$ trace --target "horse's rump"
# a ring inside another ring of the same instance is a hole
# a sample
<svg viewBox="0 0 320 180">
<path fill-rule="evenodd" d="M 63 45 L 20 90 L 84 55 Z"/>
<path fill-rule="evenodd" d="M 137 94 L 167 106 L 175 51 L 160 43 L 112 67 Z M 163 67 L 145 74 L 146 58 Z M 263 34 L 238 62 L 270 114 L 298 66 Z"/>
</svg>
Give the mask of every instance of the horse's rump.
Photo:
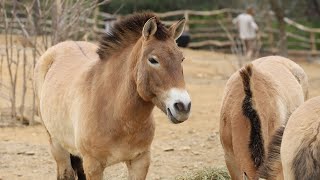
<svg viewBox="0 0 320 180">
<path fill-rule="evenodd" d="M 249 178 L 257 178 L 257 171 L 266 160 L 266 157 L 276 155 L 275 151 L 279 151 L 277 144 L 279 139 L 272 140 L 272 137 L 278 128 L 285 124 L 292 111 L 300 105 L 304 99 L 307 82 L 307 77 L 302 69 L 292 61 L 282 57 L 274 56 L 269 56 L 254 61 L 241 69 L 230 77 L 226 86 L 221 110 L 220 125 L 220 135 L 224 150 L 229 159 L 233 159 L 237 163 L 231 163 L 238 167 L 237 172 L 242 171 L 232 178 L 240 178 L 244 171 Z M 271 142 L 274 149 L 268 147 Z"/>
</svg>

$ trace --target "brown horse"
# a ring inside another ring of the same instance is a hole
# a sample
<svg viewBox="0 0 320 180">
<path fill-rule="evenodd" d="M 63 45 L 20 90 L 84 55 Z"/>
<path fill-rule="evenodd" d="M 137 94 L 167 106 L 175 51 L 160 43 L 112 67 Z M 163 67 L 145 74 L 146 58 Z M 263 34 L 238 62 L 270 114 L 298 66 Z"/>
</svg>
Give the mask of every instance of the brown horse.
<svg viewBox="0 0 320 180">
<path fill-rule="evenodd" d="M 254 61 L 232 75 L 228 81 L 224 93 L 220 117 L 220 137 L 222 145 L 224 149 L 226 164 L 233 180 L 243 179 L 244 175 L 249 179 L 257 179 L 257 170 L 264 162 L 265 156 L 268 152 L 268 145 L 271 137 L 279 126 L 285 124 L 290 115 L 304 100 L 307 95 L 307 77 L 302 68 L 290 60 L 279 56 L 269 56 Z"/>
<path fill-rule="evenodd" d="M 152 111 L 155 105 L 162 110 L 174 124 L 180 123 L 188 119 L 191 106 L 191 101 L 185 87 L 182 64 L 184 58 L 175 41 L 181 34 L 185 24 L 185 20 L 180 21 L 168 28 L 164 26 L 154 14 L 148 13 L 143 13 L 130 16 L 116 23 L 110 34 L 104 35 L 98 46 L 87 42 L 77 42 L 71 41 L 60 43 L 48 49 L 38 62 L 35 68 L 34 81 L 35 91 L 39 100 L 39 106 L 42 119 L 50 137 L 51 151 L 57 165 L 58 179 L 75 179 L 76 173 L 79 179 L 84 177 L 83 170 L 88 180 L 102 179 L 104 168 L 116 163 L 125 162 L 128 169 L 129 179 L 141 180 L 146 178 L 147 173 L 150 162 L 150 148 L 154 135 L 154 122 L 152 116 Z"/>
<path fill-rule="evenodd" d="M 296 109 L 290 117 L 286 126 L 279 129 L 277 134 L 274 138 L 273 142 L 279 142 L 271 144 L 273 150 L 272 156 L 267 159 L 269 166 L 260 169 L 260 177 L 267 179 L 278 179 L 303 180 L 312 180 L 319 179 L 320 175 L 320 97 L 317 97 L 310 99 Z"/>
</svg>

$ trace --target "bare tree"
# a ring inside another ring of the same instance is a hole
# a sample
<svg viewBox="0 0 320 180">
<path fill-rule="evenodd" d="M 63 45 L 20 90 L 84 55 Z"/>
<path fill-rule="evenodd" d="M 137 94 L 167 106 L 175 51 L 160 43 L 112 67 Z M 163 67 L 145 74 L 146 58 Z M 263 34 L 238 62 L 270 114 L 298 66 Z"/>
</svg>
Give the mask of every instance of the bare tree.
<svg viewBox="0 0 320 180">
<path fill-rule="evenodd" d="M 86 0 L 33 0 L 25 1 L 13 0 L 11 1 L 0 1 L 0 7 L 1 13 L 0 18 L 4 28 L 0 30 L 4 32 L 5 38 L 5 45 L 4 52 L 1 56 L 0 69 L 0 86 L 2 90 L 0 93 L 0 98 L 8 100 L 11 107 L 11 116 L 15 119 L 19 119 L 26 124 L 33 123 L 38 109 L 36 105 L 35 97 L 32 88 L 32 72 L 35 65 L 36 61 L 47 48 L 55 44 L 68 39 L 77 40 L 85 34 L 89 32 L 95 34 L 93 23 L 96 22 L 93 18 L 93 14 L 99 5 L 104 4 L 112 0 L 94 0 L 90 1 Z M 9 81 L 2 78 L 4 67 L 9 76 Z M 30 99 L 30 94 L 32 97 L 32 103 L 28 102 L 27 99 Z M 31 108 L 27 108 L 28 104 L 33 109 L 32 113 L 29 112 Z M 18 87 L 18 81 L 21 82 Z M 16 103 L 20 101 L 20 104 Z"/>
<path fill-rule="evenodd" d="M 270 4 L 272 9 L 275 14 L 276 18 L 278 22 L 279 34 L 279 45 L 278 43 L 279 51 L 280 55 L 285 56 L 287 56 L 287 41 L 286 28 L 286 24 L 284 20 L 285 16 L 284 14 L 284 10 L 282 6 L 281 5 L 278 0 L 269 0 Z"/>
</svg>

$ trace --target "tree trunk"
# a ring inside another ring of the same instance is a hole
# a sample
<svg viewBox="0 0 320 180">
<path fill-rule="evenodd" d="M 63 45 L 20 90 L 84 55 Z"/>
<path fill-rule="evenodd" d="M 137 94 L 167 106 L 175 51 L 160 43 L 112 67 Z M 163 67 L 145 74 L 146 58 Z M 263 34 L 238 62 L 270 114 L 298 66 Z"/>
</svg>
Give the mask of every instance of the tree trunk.
<svg viewBox="0 0 320 180">
<path fill-rule="evenodd" d="M 279 49 L 279 54 L 283 56 L 287 56 L 287 42 L 286 29 L 286 25 L 284 19 L 284 10 L 279 3 L 279 1 L 277 0 L 269 0 L 271 7 L 274 12 L 278 22 L 279 34 L 279 45 L 278 43 Z"/>
<path fill-rule="evenodd" d="M 39 22 L 40 20 L 40 5 L 39 1 L 37 1 L 33 4 L 32 9 L 33 12 L 31 16 L 33 21 L 32 34 L 33 35 L 37 35 L 42 34 L 41 29 L 42 28 L 38 28 L 41 23 Z"/>
<path fill-rule="evenodd" d="M 63 35 L 58 33 L 62 33 L 64 32 L 60 32 L 61 24 L 60 20 L 61 20 L 62 7 L 61 0 L 56 0 L 53 2 L 52 13 L 52 45 L 54 45 L 60 42 Z"/>
</svg>

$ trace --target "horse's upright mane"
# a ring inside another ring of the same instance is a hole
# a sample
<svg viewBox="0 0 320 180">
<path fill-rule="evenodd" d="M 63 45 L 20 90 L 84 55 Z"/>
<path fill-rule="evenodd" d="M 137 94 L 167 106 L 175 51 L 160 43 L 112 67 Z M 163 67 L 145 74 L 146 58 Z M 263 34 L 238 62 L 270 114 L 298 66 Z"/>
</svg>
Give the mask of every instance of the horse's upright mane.
<svg viewBox="0 0 320 180">
<path fill-rule="evenodd" d="M 97 52 L 101 60 L 107 60 L 110 55 L 124 48 L 137 41 L 141 36 L 143 27 L 147 20 L 153 17 L 156 17 L 155 19 L 157 24 L 157 30 L 155 34 L 155 38 L 159 40 L 165 40 L 170 37 L 168 29 L 167 29 L 153 13 L 139 13 L 131 15 L 115 23 L 113 27 L 109 33 L 105 33 L 101 38 L 99 42 L 99 47 Z"/>
</svg>

